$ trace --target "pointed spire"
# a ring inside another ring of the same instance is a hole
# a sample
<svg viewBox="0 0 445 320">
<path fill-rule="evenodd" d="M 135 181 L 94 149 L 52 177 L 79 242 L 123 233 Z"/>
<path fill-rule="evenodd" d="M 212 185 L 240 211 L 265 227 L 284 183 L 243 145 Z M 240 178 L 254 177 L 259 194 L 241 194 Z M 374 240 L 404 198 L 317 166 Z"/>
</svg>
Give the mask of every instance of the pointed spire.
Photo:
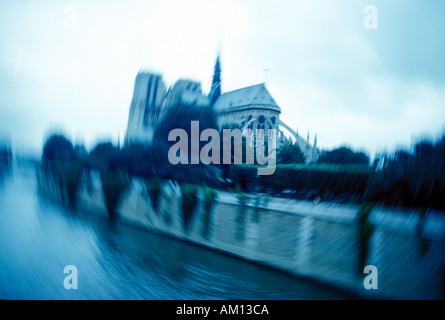
<svg viewBox="0 0 445 320">
<path fill-rule="evenodd" d="M 221 94 L 221 73 L 220 58 L 219 54 L 218 54 L 215 65 L 210 95 L 210 103 L 212 107 L 220 96 Z"/>
</svg>

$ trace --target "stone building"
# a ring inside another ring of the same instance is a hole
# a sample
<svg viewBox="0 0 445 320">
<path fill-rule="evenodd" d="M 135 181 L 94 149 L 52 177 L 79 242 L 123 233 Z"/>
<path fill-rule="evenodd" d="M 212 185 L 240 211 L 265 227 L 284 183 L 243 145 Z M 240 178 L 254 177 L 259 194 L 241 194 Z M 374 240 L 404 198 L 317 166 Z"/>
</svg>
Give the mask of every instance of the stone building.
<svg viewBox="0 0 445 320">
<path fill-rule="evenodd" d="M 166 86 L 161 75 L 147 72 L 139 72 L 136 77 L 133 96 L 131 103 L 125 139 L 125 143 L 135 143 L 150 144 L 153 138 L 154 130 L 162 117 L 162 112 L 166 95 Z"/>
<path fill-rule="evenodd" d="M 185 79 L 180 79 L 167 90 L 166 86 L 160 75 L 149 72 L 139 72 L 136 78 L 135 87 L 131 104 L 126 135 L 124 143 L 136 143 L 151 144 L 155 127 L 162 118 L 168 108 L 174 107 L 178 102 L 185 104 L 193 104 L 204 107 L 214 107 L 220 129 L 226 126 L 231 127 L 235 126 L 246 133 L 245 129 L 251 129 L 254 134 L 256 129 L 264 129 L 266 136 L 269 129 L 276 129 L 277 135 L 277 148 L 288 143 L 296 143 L 305 155 L 307 162 L 315 162 L 318 157 L 319 152 L 316 145 L 316 135 L 312 146 L 309 141 L 309 137 L 305 140 L 283 122 L 280 118 L 281 110 L 263 83 L 223 93 L 221 89 L 221 71 L 220 60 L 218 56 L 215 66 L 210 93 L 207 95 L 202 92 L 201 84 L 193 80 Z M 247 137 L 251 140 L 255 137 Z M 283 132 L 287 131 L 288 135 Z"/>
</svg>

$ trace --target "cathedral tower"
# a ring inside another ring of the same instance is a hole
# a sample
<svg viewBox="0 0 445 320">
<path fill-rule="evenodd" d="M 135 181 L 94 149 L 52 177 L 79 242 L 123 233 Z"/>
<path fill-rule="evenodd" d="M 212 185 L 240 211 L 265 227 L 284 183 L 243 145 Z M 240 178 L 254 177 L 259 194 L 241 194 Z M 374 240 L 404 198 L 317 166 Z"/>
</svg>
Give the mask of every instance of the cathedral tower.
<svg viewBox="0 0 445 320">
<path fill-rule="evenodd" d="M 161 75 L 148 72 L 144 72 L 140 71 L 136 77 L 133 96 L 131 104 L 125 140 L 125 144 L 132 143 L 137 143 L 150 144 L 153 137 L 154 130 L 160 120 L 163 103 L 166 95 L 166 88 Z"/>
<path fill-rule="evenodd" d="M 221 73 L 220 58 L 218 54 L 214 69 L 211 91 L 210 92 L 210 105 L 213 106 L 218 98 L 221 96 Z"/>
</svg>

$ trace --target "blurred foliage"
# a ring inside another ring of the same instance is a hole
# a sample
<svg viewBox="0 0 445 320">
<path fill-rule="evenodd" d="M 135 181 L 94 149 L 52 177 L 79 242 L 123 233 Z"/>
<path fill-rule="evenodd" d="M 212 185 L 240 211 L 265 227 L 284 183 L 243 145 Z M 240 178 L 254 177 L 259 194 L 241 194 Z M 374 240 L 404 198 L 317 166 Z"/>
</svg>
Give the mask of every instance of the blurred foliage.
<svg viewBox="0 0 445 320">
<path fill-rule="evenodd" d="M 256 165 L 203 165 L 171 165 L 168 160 L 168 151 L 173 142 L 167 140 L 168 132 L 175 128 L 182 128 L 190 134 L 190 121 L 195 120 L 200 121 L 200 130 L 217 126 L 213 109 L 185 105 L 181 105 L 167 111 L 167 115 L 155 132 L 154 144 L 150 147 L 136 144 L 126 146 L 121 149 L 109 143 L 99 143 L 88 155 L 80 148 L 74 148 L 71 142 L 63 136 L 57 135 L 51 136 L 45 144 L 42 159 L 42 167 L 56 175 L 58 183 L 68 193 L 68 201 L 73 204 L 75 192 L 83 168 L 99 170 L 103 178 L 107 179 L 109 172 L 122 172 L 129 176 L 142 177 L 148 179 L 147 189 L 155 208 L 158 206 L 159 184 L 166 179 L 175 180 L 185 185 L 186 200 L 183 205 L 186 221 L 189 214 L 189 206 L 194 202 L 187 198 L 191 184 L 200 185 L 204 184 L 215 189 L 226 189 L 238 185 L 239 191 L 246 192 L 258 191 L 271 194 L 289 196 L 297 199 L 352 202 L 362 203 L 371 202 L 389 206 L 434 209 L 445 211 L 445 137 L 435 144 L 422 141 L 415 145 L 412 154 L 400 150 L 382 166 L 370 166 L 368 158 L 364 155 L 357 154 L 346 148 L 340 148 L 324 155 L 324 159 L 313 165 L 302 164 L 277 164 L 275 174 L 267 176 L 258 176 Z M 290 145 L 280 153 L 279 157 L 300 161 L 299 150 Z M 122 186 L 110 186 L 109 196 L 125 186 L 122 176 L 117 176 Z"/>
<path fill-rule="evenodd" d="M 203 193 L 204 197 L 204 201 L 203 202 L 204 206 L 204 210 L 206 213 L 210 213 L 216 197 L 218 192 L 215 189 L 207 187 L 205 184 L 202 188 Z"/>
<path fill-rule="evenodd" d="M 184 230 L 188 230 L 189 224 L 193 214 L 193 212 L 197 204 L 198 199 L 197 194 L 199 189 L 197 185 L 193 184 L 189 184 L 185 183 L 186 184 L 181 184 L 181 190 L 182 194 L 181 203 L 181 208 L 183 224 Z"/>
<path fill-rule="evenodd" d="M 210 235 L 211 214 L 213 205 L 214 205 L 217 194 L 217 190 L 210 188 L 205 185 L 202 188 L 203 193 L 204 197 L 203 203 L 204 209 L 203 224 L 203 228 L 202 235 L 205 239 L 209 239 Z"/>
<path fill-rule="evenodd" d="M 119 170 L 112 170 L 108 171 L 105 171 L 101 174 L 102 186 L 104 194 L 107 211 L 112 219 L 117 218 L 117 208 L 118 202 L 124 190 L 128 188 L 130 184 L 127 175 L 123 171 Z"/>
<path fill-rule="evenodd" d="M 369 157 L 361 152 L 353 152 L 350 148 L 346 147 L 341 147 L 336 149 L 322 153 L 316 162 L 320 164 L 322 163 L 335 164 L 365 164 L 365 165 L 369 164 Z"/>
<path fill-rule="evenodd" d="M 445 211 L 445 136 L 435 145 L 425 142 L 420 142 L 414 146 L 414 155 L 399 150 L 393 159 L 388 160 L 381 170 L 377 170 L 376 166 L 369 166 L 367 161 L 361 164 L 331 164 L 325 163 L 313 165 L 298 164 L 288 165 L 278 164 L 275 173 L 269 176 L 257 176 L 257 166 L 251 165 L 231 165 L 228 176 L 235 184 L 239 184 L 243 191 L 250 191 L 253 185 L 259 186 L 261 191 L 274 194 L 284 193 L 298 199 L 306 199 L 313 200 L 318 197 L 325 201 L 338 200 L 363 203 L 370 201 L 388 206 L 399 206 L 413 208 L 425 208 Z"/>
<path fill-rule="evenodd" d="M 149 146 L 138 144 L 133 143 L 133 144 L 126 145 L 122 148 L 120 160 L 119 164 L 127 170 L 128 174 L 132 176 L 139 177 L 150 178 L 154 176 L 154 172 L 153 161 L 154 156 L 152 150 Z"/>
<path fill-rule="evenodd" d="M 358 215 L 359 233 L 358 240 L 360 253 L 359 251 L 359 267 L 358 271 L 361 275 L 366 264 L 366 260 L 368 255 L 369 247 L 369 241 L 371 237 L 373 230 L 373 226 L 369 220 L 369 216 L 375 204 L 370 202 L 367 202 L 362 204 L 359 210 Z"/>
<path fill-rule="evenodd" d="M 234 189 L 234 191 L 236 194 L 238 199 L 239 205 L 237 208 L 236 225 L 235 236 L 237 240 L 242 241 L 244 240 L 245 234 L 246 222 L 248 209 L 247 204 L 249 200 L 250 196 L 242 192 L 240 185 L 236 185 Z"/>
<path fill-rule="evenodd" d="M 257 167 L 252 165 L 232 165 L 230 173 L 230 179 L 239 184 L 244 191 L 248 191 L 250 185 L 255 184 L 259 185 L 261 190 L 273 193 L 279 193 L 285 190 L 291 190 L 296 198 L 308 197 L 312 194 L 312 199 L 319 195 L 324 200 L 332 200 L 333 198 L 342 196 L 350 198 L 353 194 L 359 197 L 364 193 L 366 187 L 366 183 L 370 173 L 370 168 L 366 166 L 349 165 L 345 166 L 337 165 L 317 165 L 311 166 L 294 164 L 296 165 L 277 165 L 275 174 L 267 176 L 257 176 Z"/>
<path fill-rule="evenodd" d="M 159 178 L 152 178 L 150 179 L 145 179 L 145 184 L 154 210 L 156 214 L 157 213 L 159 206 L 159 200 L 163 184 L 163 180 Z"/>
<path fill-rule="evenodd" d="M 12 154 L 9 146 L 4 145 L 0 145 L 0 175 L 6 171 L 11 169 L 12 159 Z"/>
<path fill-rule="evenodd" d="M 425 142 L 421 142 L 414 146 L 415 151 L 413 155 L 403 152 L 397 152 L 395 158 L 387 162 L 383 169 L 372 174 L 367 184 L 367 191 L 366 198 L 374 202 L 378 202 L 390 206 L 401 206 L 406 207 L 435 209 L 445 211 L 445 136 L 435 145 Z"/>
<path fill-rule="evenodd" d="M 115 170 L 123 167 L 122 157 L 122 153 L 119 148 L 113 146 L 111 142 L 98 143 L 95 148 L 90 152 L 88 160 L 88 164 L 90 168 L 98 169 L 101 173 L 111 170 Z"/>
<path fill-rule="evenodd" d="M 65 137 L 61 135 L 52 135 L 46 142 L 43 149 L 42 160 L 42 164 L 45 170 L 52 163 L 59 162 L 66 163 L 70 163 L 78 160 L 77 155 L 74 150 L 72 143 Z"/>
<path fill-rule="evenodd" d="M 46 174 L 50 174 L 59 187 L 60 193 L 61 191 L 62 200 L 73 208 L 75 207 L 76 194 L 82 172 L 82 165 L 78 162 L 67 163 L 65 162 L 59 162 L 53 161 L 50 165 L 46 170 L 47 170 Z"/>
<path fill-rule="evenodd" d="M 42 167 L 45 174 L 51 175 L 59 187 L 62 196 L 62 200 L 74 208 L 77 189 L 82 173 L 83 165 L 76 153 L 71 142 L 68 139 L 61 135 L 52 135 L 46 142 L 43 149 L 42 160 Z"/>
<path fill-rule="evenodd" d="M 280 148 L 277 154 L 277 164 L 304 164 L 305 162 L 305 157 L 298 145 L 294 144 L 286 144 Z"/>
<path fill-rule="evenodd" d="M 199 121 L 199 133 L 208 128 L 218 128 L 216 119 L 216 115 L 213 108 L 203 107 L 179 103 L 168 109 L 160 124 L 157 127 L 154 133 L 152 148 L 153 156 L 151 160 L 154 170 L 154 175 L 166 179 L 170 179 L 186 183 L 194 183 L 198 184 L 204 182 L 209 185 L 214 185 L 218 180 L 214 178 L 219 175 L 219 170 L 218 165 L 190 164 L 191 151 L 190 144 L 192 138 L 191 129 L 191 121 Z M 183 165 L 181 164 L 173 165 L 168 161 L 168 154 L 170 147 L 177 142 L 168 141 L 168 135 L 174 129 L 181 129 L 185 130 L 188 136 L 188 145 L 189 165 Z M 199 151 L 208 142 L 199 141 Z"/>
</svg>

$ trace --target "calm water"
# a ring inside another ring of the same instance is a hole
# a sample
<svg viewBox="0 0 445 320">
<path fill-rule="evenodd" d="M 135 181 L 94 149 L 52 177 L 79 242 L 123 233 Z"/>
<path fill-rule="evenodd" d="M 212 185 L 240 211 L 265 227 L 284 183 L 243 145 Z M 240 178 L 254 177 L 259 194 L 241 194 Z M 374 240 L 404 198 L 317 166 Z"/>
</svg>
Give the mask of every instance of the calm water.
<svg viewBox="0 0 445 320">
<path fill-rule="evenodd" d="M 29 169 L 18 171 L 11 177 L 4 178 L 0 183 L 0 299 L 7 299 L 343 299 L 348 297 L 336 292 L 266 268 L 170 238 L 122 225 L 113 225 L 104 219 L 70 211 L 50 202 L 39 194 L 34 172 Z M 63 272 L 65 265 L 75 265 L 78 270 L 78 290 L 66 290 L 62 284 L 66 276 Z"/>
</svg>

